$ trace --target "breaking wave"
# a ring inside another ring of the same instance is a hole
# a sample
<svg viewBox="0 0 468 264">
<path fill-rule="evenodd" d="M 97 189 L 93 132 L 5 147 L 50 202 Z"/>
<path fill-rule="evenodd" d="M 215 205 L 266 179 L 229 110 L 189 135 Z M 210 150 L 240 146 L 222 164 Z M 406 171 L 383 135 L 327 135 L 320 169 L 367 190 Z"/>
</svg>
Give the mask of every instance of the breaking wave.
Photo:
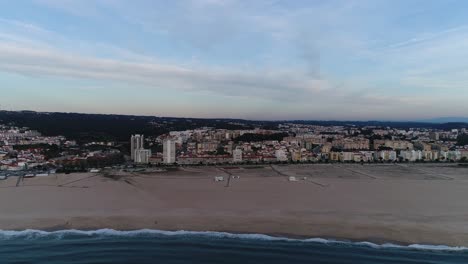
<svg viewBox="0 0 468 264">
<path fill-rule="evenodd" d="M 29 229 L 19 231 L 9 230 L 0 230 L 0 240 L 19 239 L 31 240 L 44 238 L 55 239 L 63 239 L 72 236 L 114 237 L 120 237 L 124 236 L 135 237 L 142 236 L 149 237 L 153 236 L 157 237 L 166 236 L 190 236 L 220 238 L 271 241 L 295 242 L 304 243 L 315 243 L 336 245 L 338 244 L 360 246 L 375 248 L 385 248 L 406 249 L 432 251 L 468 251 L 468 247 L 455 246 L 457 247 L 441 245 L 424 245 L 420 244 L 400 245 L 390 243 L 378 244 L 364 241 L 360 242 L 319 238 L 297 239 L 284 237 L 280 237 L 261 234 L 239 234 L 224 232 L 202 231 L 186 231 L 182 230 L 176 231 L 169 231 L 149 229 L 145 229 L 125 231 L 110 229 L 86 230 L 78 230 L 74 229 L 53 231 L 48 231 Z"/>
</svg>

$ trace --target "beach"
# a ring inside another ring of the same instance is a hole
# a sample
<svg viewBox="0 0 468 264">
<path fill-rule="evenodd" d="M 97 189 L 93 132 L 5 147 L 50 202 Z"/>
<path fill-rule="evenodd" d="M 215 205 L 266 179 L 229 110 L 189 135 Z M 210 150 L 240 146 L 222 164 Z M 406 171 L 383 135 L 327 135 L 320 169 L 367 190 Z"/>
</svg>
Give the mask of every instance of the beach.
<svg viewBox="0 0 468 264">
<path fill-rule="evenodd" d="M 0 181 L 0 230 L 40 229 L 45 230 L 79 229 L 88 230 L 107 228 L 119 230 L 154 229 L 163 230 L 220 231 L 236 233 L 257 233 L 291 237 L 318 237 L 382 243 L 449 245 L 454 246 L 468 246 L 468 168 L 450 164 L 312 164 L 304 165 L 185 167 L 163 171 L 131 172 L 112 171 L 104 173 L 57 174 L 44 177 L 26 178 L 17 186 L 17 178 L 13 177 Z M 224 180 L 216 182 L 213 178 L 222 176 Z"/>
</svg>

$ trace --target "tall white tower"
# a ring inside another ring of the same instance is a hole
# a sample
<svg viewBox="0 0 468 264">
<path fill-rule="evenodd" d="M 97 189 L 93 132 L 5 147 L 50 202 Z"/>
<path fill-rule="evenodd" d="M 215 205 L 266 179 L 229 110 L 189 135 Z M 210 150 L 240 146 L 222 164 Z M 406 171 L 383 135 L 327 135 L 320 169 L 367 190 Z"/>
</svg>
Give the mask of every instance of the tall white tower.
<svg viewBox="0 0 468 264">
<path fill-rule="evenodd" d="M 163 142 L 163 162 L 166 164 L 171 164 L 176 162 L 176 156 L 175 141 L 171 139 L 165 139 Z"/>
<path fill-rule="evenodd" d="M 135 158 L 135 151 L 144 148 L 144 136 L 142 135 L 138 135 L 132 135 L 131 138 L 131 151 L 130 149 L 131 155 L 131 159 L 134 160 Z"/>
</svg>

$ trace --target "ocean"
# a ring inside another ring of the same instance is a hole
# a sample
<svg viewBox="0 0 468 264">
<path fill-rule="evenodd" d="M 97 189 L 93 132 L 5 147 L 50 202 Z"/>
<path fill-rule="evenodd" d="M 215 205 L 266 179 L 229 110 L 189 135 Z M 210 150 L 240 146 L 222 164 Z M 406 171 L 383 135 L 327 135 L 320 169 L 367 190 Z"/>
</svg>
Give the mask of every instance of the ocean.
<svg viewBox="0 0 468 264">
<path fill-rule="evenodd" d="M 13 231 L 0 231 L 0 264 L 19 263 L 55 264 L 62 263 L 113 263 L 133 263 L 137 264 L 152 263 L 214 263 L 218 264 L 227 263 L 238 263 L 242 264 L 255 263 L 288 263 L 367 264 L 385 264 L 389 263 L 398 264 L 429 264 L 468 263 L 468 248 L 458 247 L 413 245 L 405 246 L 400 246 L 392 244 L 384 244 L 380 245 L 368 242 L 352 242 L 329 240 L 317 238 L 313 239 L 292 239 L 255 234 L 235 234 L 216 232 L 162 231 L 154 230 L 120 231 L 108 229 L 90 231 L 68 230 L 50 232 L 35 230 Z"/>
</svg>

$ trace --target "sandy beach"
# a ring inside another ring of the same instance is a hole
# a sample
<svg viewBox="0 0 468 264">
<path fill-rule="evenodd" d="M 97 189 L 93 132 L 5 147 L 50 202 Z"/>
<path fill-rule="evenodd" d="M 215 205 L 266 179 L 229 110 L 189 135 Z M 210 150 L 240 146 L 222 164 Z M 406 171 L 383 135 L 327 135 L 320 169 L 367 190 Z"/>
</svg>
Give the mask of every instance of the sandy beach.
<svg viewBox="0 0 468 264">
<path fill-rule="evenodd" d="M 258 233 L 297 237 L 317 237 L 379 242 L 395 242 L 405 244 L 441 244 L 453 246 L 468 246 L 468 168 L 450 164 L 432 165 L 359 165 L 316 164 L 308 165 L 225 167 L 188 167 L 160 172 L 145 172 L 133 173 L 114 171 L 110 172 L 113 177 L 105 177 L 102 173 L 62 174 L 25 179 L 16 187 L 17 177 L 0 181 L 0 229 L 6 230 L 31 229 L 91 229 L 110 228 L 122 230 L 141 229 L 145 228 L 167 230 L 222 231 L 241 233 Z M 223 176 L 225 181 L 215 182 L 215 176 Z M 297 181 L 289 181 L 290 176 L 296 177 Z"/>
</svg>

